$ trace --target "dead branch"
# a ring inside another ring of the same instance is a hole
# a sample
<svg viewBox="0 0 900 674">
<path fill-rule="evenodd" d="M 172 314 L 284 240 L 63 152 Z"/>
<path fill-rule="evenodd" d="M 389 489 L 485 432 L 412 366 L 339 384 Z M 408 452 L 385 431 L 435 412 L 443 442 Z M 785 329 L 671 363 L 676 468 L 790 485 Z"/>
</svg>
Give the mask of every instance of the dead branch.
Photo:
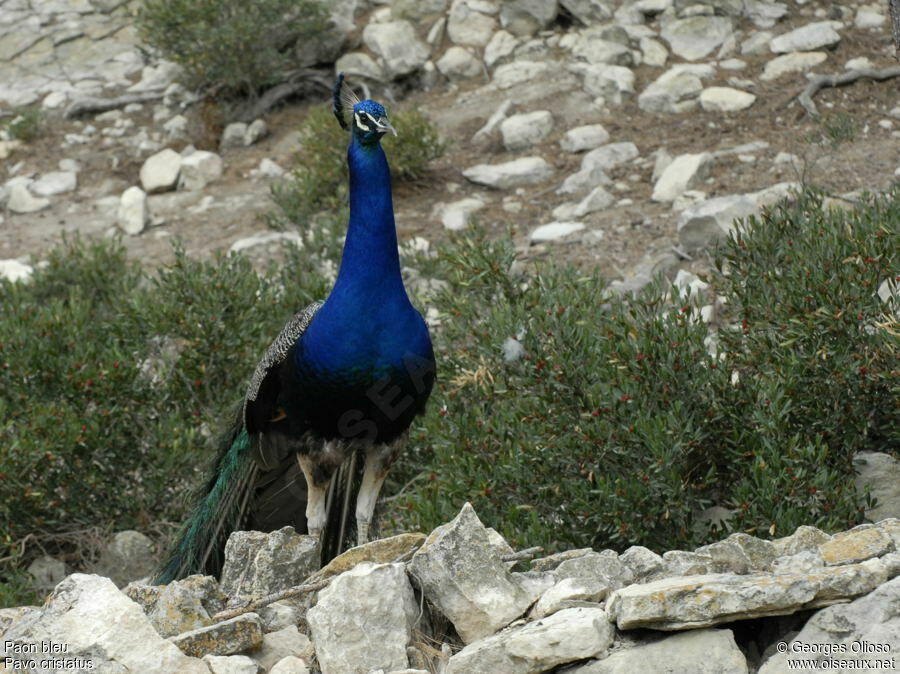
<svg viewBox="0 0 900 674">
<path fill-rule="evenodd" d="M 286 81 L 276 85 L 264 92 L 260 98 L 248 106 L 236 116 L 237 121 L 250 122 L 262 116 L 282 101 L 292 96 L 313 91 L 318 88 L 323 88 L 327 91 L 331 91 L 332 82 L 320 72 L 310 69 L 305 69 L 288 74 Z"/>
<path fill-rule="evenodd" d="M 529 560 L 543 552 L 543 547 L 537 546 L 502 556 L 501 561 L 505 562 Z"/>
<path fill-rule="evenodd" d="M 864 78 L 870 78 L 878 81 L 882 81 L 896 77 L 900 77 L 900 66 L 881 70 L 869 69 L 855 70 L 838 75 L 824 75 L 813 78 L 797 97 L 798 101 L 809 114 L 814 117 L 818 116 L 818 110 L 811 99 L 821 88 L 843 86 Z"/>
<path fill-rule="evenodd" d="M 142 103 L 161 99 L 165 92 L 160 89 L 148 90 L 148 91 L 128 93 L 112 98 L 85 97 L 74 100 L 65 110 L 64 117 L 70 119 L 86 113 L 98 113 L 122 107 L 132 103 Z"/>
<path fill-rule="evenodd" d="M 279 592 L 267 595 L 251 602 L 243 607 L 226 610 L 216 614 L 212 617 L 213 622 L 219 622 L 233 618 L 246 613 L 253 612 L 280 600 L 290 598 L 302 596 L 302 595 L 323 589 L 331 582 L 331 578 L 308 583 Z"/>
</svg>

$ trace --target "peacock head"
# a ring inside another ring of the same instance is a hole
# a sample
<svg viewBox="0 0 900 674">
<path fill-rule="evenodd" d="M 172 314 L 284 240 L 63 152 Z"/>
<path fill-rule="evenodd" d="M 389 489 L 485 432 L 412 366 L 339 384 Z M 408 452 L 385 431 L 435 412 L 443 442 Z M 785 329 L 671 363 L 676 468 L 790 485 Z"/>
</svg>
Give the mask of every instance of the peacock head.
<svg viewBox="0 0 900 674">
<path fill-rule="evenodd" d="M 333 89 L 333 112 L 343 129 L 349 129 L 360 144 L 367 146 L 373 146 L 379 143 L 383 135 L 389 132 L 397 134 L 388 119 L 384 107 L 379 103 L 373 100 L 365 100 L 361 101 L 344 81 L 344 73 L 339 73 Z M 352 110 L 352 119 L 348 122 L 346 115 L 347 110 Z"/>
<path fill-rule="evenodd" d="M 388 120 L 384 107 L 378 102 L 371 100 L 366 100 L 358 103 L 353 106 L 352 132 L 362 145 L 371 145 L 379 143 L 383 135 L 390 132 L 396 135 L 397 133 Z"/>
</svg>

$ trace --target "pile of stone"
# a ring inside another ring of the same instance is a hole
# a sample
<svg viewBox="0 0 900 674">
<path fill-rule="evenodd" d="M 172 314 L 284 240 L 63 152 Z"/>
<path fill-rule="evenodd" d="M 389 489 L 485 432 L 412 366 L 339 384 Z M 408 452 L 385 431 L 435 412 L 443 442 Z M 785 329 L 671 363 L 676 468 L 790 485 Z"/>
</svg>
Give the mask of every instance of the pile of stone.
<svg viewBox="0 0 900 674">
<path fill-rule="evenodd" d="M 272 533 L 236 532 L 229 541 L 221 580 L 197 575 L 159 587 L 136 581 L 119 590 L 109 578 L 76 573 L 59 582 L 43 606 L 0 610 L 0 630 L 12 670 L 60 672 L 75 668 L 122 672 L 302 673 L 485 674 L 563 671 L 590 674 L 648 671 L 737 674 L 741 672 L 781 673 L 805 660 L 795 671 L 812 671 L 839 657 L 848 669 L 866 666 L 888 672 L 900 649 L 900 520 L 891 518 L 833 535 L 805 525 L 789 536 L 769 541 L 739 533 L 692 551 L 668 551 L 661 556 L 639 545 L 623 551 L 572 550 L 533 560 L 528 571 L 513 571 L 517 556 L 498 533 L 484 526 L 468 503 L 454 520 L 426 535 L 405 534 L 352 549 L 316 572 L 316 540 L 287 528 Z"/>
</svg>

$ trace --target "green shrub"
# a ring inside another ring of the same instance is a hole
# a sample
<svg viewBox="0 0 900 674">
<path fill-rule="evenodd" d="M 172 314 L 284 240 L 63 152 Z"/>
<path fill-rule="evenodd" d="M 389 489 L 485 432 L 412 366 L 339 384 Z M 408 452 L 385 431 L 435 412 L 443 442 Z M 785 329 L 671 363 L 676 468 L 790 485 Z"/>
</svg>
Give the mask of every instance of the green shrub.
<svg viewBox="0 0 900 674">
<path fill-rule="evenodd" d="M 291 46 L 315 39 L 326 26 L 328 14 L 323 3 L 315 0 L 146 0 L 137 15 L 137 28 L 140 39 L 168 59 L 182 66 L 186 77 L 184 84 L 190 88 L 212 90 L 223 96 L 255 96 L 264 88 L 283 81 L 286 72 L 297 66 Z"/>
<path fill-rule="evenodd" d="M 851 214 L 821 211 L 819 195 L 808 194 L 740 227 L 718 257 L 721 271 L 709 280 L 727 304 L 737 328 L 722 330 L 719 358 L 707 354 L 707 326 L 698 319 L 699 298 L 679 299 L 667 283 L 654 283 L 633 300 L 607 296 L 602 282 L 567 268 L 544 268 L 524 286 L 510 271 L 513 258 L 510 242 L 491 242 L 466 233 L 441 255 L 451 285 L 436 300 L 444 319 L 437 337 L 440 379 L 430 414 L 413 430 L 412 449 L 389 479 L 413 485 L 389 512 L 397 527 L 427 530 L 455 515 L 462 501 L 471 501 L 482 518 L 514 543 L 558 550 L 575 546 L 689 548 L 720 536 L 698 525 L 697 513 L 714 504 L 736 511 L 728 527 L 758 535 L 785 535 L 802 523 L 836 531 L 861 521 L 866 499 L 853 486 L 851 456 L 861 449 L 886 450 L 900 445 L 895 318 L 888 318 L 874 288 L 899 268 L 900 193 L 899 189 Z M 525 357 L 506 362 L 502 344 L 517 335 Z"/>
<path fill-rule="evenodd" d="M 42 131 L 44 123 L 44 119 L 39 106 L 31 106 L 20 110 L 17 115 L 7 122 L 0 126 L 0 130 L 4 131 L 8 137 L 26 143 L 31 142 L 39 137 Z"/>
</svg>

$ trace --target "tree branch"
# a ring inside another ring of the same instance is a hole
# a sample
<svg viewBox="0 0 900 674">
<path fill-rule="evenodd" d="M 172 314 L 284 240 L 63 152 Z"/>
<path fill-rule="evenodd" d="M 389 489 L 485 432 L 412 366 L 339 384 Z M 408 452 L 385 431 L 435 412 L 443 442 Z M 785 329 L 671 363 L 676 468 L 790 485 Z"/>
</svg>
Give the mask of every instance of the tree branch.
<svg viewBox="0 0 900 674">
<path fill-rule="evenodd" d="M 119 108 L 132 103 L 142 103 L 161 99 L 164 94 L 164 90 L 151 90 L 147 91 L 128 93 L 112 98 L 85 97 L 74 100 L 65 110 L 64 117 L 70 119 L 86 113 L 97 113 Z"/>
<path fill-rule="evenodd" d="M 797 98 L 798 101 L 810 115 L 814 117 L 818 116 L 818 111 L 811 98 L 822 88 L 843 86 L 864 78 L 869 78 L 879 81 L 900 77 L 900 67 L 879 70 L 869 69 L 855 70 L 838 75 L 825 75 L 814 77 L 800 93 Z M 900 0 L 891 0 L 896 4 L 900 4 Z"/>
</svg>

